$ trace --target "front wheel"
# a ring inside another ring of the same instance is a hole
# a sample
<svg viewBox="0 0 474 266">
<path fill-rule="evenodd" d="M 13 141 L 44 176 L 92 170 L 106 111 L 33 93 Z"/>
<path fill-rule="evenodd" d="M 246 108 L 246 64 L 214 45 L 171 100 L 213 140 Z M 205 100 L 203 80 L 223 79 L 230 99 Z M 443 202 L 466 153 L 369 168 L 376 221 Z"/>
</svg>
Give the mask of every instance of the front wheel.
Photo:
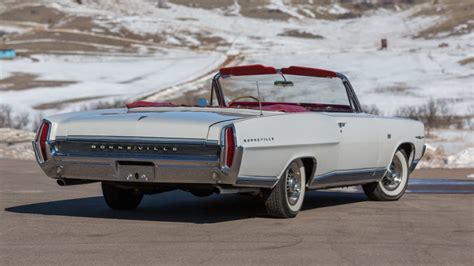
<svg viewBox="0 0 474 266">
<path fill-rule="evenodd" d="M 116 210 L 132 210 L 136 208 L 140 203 L 143 197 L 143 192 L 139 190 L 135 189 L 129 189 L 118 187 L 112 184 L 102 182 L 102 190 L 105 201 L 110 208 Z"/>
<path fill-rule="evenodd" d="M 398 200 L 404 194 L 408 184 L 409 174 L 408 160 L 406 155 L 404 151 L 398 150 L 395 154 L 389 167 L 384 177 L 378 182 L 366 184 L 362 186 L 365 193 L 370 200 L 381 201 L 389 201 Z"/>
<path fill-rule="evenodd" d="M 288 218 L 295 217 L 301 209 L 303 202 L 305 192 L 306 184 L 305 168 L 301 160 L 298 159 L 290 163 L 290 164 L 284 172 L 277 184 L 273 189 L 263 191 L 263 194 L 266 210 L 269 216 L 277 218 Z"/>
</svg>

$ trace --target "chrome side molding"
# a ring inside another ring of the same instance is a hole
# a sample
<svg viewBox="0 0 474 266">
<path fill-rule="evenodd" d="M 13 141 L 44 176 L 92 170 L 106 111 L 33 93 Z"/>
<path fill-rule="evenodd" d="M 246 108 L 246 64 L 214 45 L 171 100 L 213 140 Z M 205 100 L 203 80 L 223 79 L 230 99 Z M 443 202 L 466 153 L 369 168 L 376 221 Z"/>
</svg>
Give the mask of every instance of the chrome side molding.
<svg viewBox="0 0 474 266">
<path fill-rule="evenodd" d="M 278 182 L 278 178 L 274 176 L 239 176 L 236 181 L 236 185 L 241 186 L 258 187 L 273 188 L 276 184 Z"/>
<path fill-rule="evenodd" d="M 307 185 L 311 189 L 315 189 L 337 187 L 374 182 L 378 182 L 386 173 L 387 169 L 383 167 L 378 168 L 370 168 L 358 169 L 342 170 L 334 171 L 313 177 L 312 181 Z"/>
</svg>

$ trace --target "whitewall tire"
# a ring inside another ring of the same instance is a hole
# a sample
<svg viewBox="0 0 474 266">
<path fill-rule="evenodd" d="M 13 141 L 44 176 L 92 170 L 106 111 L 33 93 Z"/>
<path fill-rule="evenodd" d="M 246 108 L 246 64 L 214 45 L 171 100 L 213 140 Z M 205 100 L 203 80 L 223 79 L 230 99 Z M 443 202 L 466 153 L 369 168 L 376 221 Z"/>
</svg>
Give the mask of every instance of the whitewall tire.
<svg viewBox="0 0 474 266">
<path fill-rule="evenodd" d="M 306 191 L 306 177 L 304 165 L 301 160 L 298 159 L 291 162 L 284 172 L 277 184 L 273 189 L 263 191 L 263 195 L 265 203 L 266 210 L 269 216 L 277 218 L 288 218 L 295 217 L 300 210 L 303 204 L 305 191 Z"/>
<path fill-rule="evenodd" d="M 398 200 L 404 194 L 408 184 L 409 176 L 409 171 L 408 158 L 403 150 L 398 150 L 395 154 L 390 165 L 389 166 L 386 173 L 379 182 L 366 184 L 362 186 L 365 193 L 369 199 L 379 201 L 383 201 Z"/>
</svg>

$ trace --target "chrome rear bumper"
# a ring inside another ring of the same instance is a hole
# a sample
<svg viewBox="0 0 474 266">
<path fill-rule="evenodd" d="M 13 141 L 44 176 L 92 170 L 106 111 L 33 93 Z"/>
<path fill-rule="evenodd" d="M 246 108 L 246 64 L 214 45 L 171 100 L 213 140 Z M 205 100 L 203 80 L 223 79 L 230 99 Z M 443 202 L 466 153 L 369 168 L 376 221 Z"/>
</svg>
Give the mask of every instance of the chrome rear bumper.
<svg viewBox="0 0 474 266">
<path fill-rule="evenodd" d="M 231 168 L 222 166 L 219 154 L 215 156 L 163 154 L 153 155 L 148 154 L 144 155 L 134 154 L 130 156 L 109 153 L 99 154 L 88 154 L 82 153 L 74 154 L 62 153 L 54 141 L 47 141 L 47 160 L 43 162 L 37 158 L 38 163 L 47 176 L 56 179 L 69 179 L 120 182 L 134 182 L 158 184 L 162 183 L 173 184 L 194 184 L 227 185 L 238 187 L 271 187 L 275 184 L 265 184 L 257 180 L 253 182 L 242 182 L 242 178 L 238 177 L 243 151 L 242 147 L 237 147 L 234 156 L 234 162 Z M 38 144 L 33 142 L 35 153 L 39 155 Z"/>
<path fill-rule="evenodd" d="M 190 158 L 182 159 L 178 160 L 169 158 L 118 158 L 109 157 L 105 158 L 97 157 L 72 157 L 54 156 L 41 165 L 45 173 L 52 178 L 61 178 L 82 179 L 104 181 L 127 181 L 142 182 L 165 183 L 228 183 L 229 175 L 220 171 L 219 161 L 207 161 Z"/>
</svg>

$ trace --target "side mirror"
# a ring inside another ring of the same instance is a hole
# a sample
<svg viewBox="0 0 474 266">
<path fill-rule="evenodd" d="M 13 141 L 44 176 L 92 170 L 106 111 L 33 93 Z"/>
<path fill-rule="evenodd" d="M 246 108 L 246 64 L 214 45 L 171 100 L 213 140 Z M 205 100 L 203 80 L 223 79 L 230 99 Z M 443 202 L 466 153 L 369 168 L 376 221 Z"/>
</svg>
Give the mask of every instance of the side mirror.
<svg viewBox="0 0 474 266">
<path fill-rule="evenodd" d="M 196 105 L 200 107 L 205 107 L 209 106 L 209 103 L 207 99 L 203 98 L 198 98 L 196 102 Z"/>
</svg>

